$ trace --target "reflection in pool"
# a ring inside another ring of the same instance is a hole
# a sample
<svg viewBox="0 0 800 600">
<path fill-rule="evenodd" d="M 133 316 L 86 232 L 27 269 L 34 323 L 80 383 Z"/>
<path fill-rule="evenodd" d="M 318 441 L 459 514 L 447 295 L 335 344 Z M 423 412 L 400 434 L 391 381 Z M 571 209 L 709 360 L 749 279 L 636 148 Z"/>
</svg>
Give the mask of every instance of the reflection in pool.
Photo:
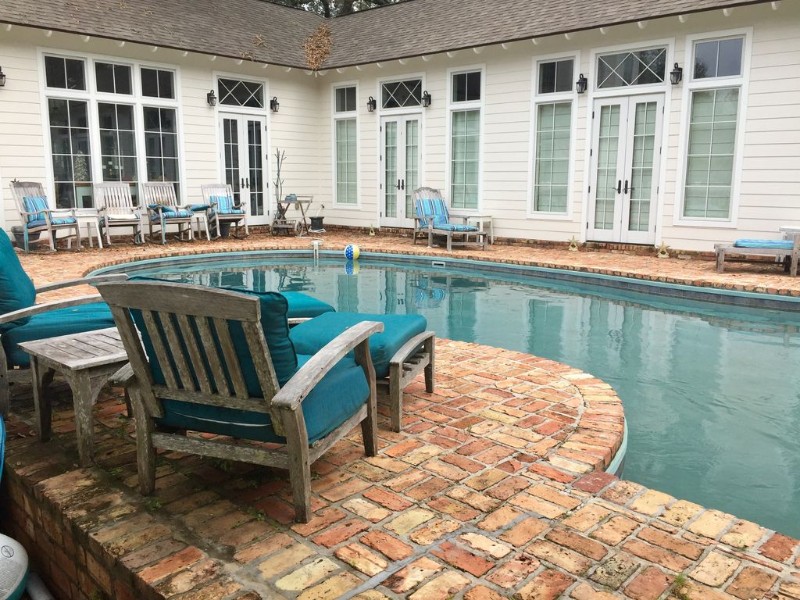
<svg viewBox="0 0 800 600">
<path fill-rule="evenodd" d="M 214 286 L 245 286 L 252 289 L 304 291 L 347 311 L 424 314 L 438 336 L 517 350 L 561 361 L 593 374 L 613 385 L 623 400 L 629 429 L 625 477 L 661 491 L 731 513 L 793 536 L 800 536 L 800 361 L 800 314 L 786 311 L 744 308 L 664 297 L 534 277 L 529 274 L 514 275 L 448 265 L 447 269 L 361 260 L 359 264 L 346 264 L 343 259 L 324 259 L 318 266 L 303 258 L 284 258 L 267 264 L 263 256 L 247 260 L 240 256 L 223 261 L 151 263 L 147 275 Z"/>
</svg>

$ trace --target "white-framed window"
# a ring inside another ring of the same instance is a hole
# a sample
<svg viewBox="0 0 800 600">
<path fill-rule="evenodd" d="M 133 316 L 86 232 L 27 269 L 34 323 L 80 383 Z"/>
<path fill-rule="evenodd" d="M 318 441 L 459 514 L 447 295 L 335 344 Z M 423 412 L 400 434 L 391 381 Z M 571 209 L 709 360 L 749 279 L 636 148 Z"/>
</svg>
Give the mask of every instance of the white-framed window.
<svg viewBox="0 0 800 600">
<path fill-rule="evenodd" d="M 533 114 L 532 190 L 531 212 L 536 215 L 566 216 L 568 212 L 569 184 L 573 122 L 573 106 L 576 57 L 570 56 L 539 60 L 534 69 L 535 87 Z"/>
<path fill-rule="evenodd" d="M 730 222 L 734 217 L 734 207 L 738 138 L 741 131 L 743 88 L 745 78 L 746 34 L 740 33 L 733 35 L 723 35 L 690 40 L 687 88 L 688 112 L 681 217 L 685 221 Z"/>
<path fill-rule="evenodd" d="M 334 140 L 335 196 L 335 203 L 343 205 L 356 205 L 358 201 L 357 174 L 357 89 L 355 85 L 343 85 L 333 89 L 333 99 L 334 109 L 333 118 Z"/>
<path fill-rule="evenodd" d="M 480 162 L 483 83 L 483 69 L 478 69 L 450 72 L 450 95 L 449 99 L 450 119 L 450 205 L 457 209 L 477 209 L 479 204 Z"/>
<path fill-rule="evenodd" d="M 165 181 L 173 183 L 180 198 L 180 178 L 177 134 L 176 70 L 172 69 L 111 60 L 101 57 L 63 55 L 46 52 L 42 54 L 46 114 L 49 128 L 49 140 L 56 205 L 61 207 L 93 208 L 92 184 L 104 181 L 124 181 L 130 184 L 134 199 L 138 198 L 138 184 L 143 181 Z"/>
<path fill-rule="evenodd" d="M 422 105 L 422 78 L 412 78 L 397 81 L 383 82 L 381 85 L 381 108 L 386 109 L 412 107 L 418 107 Z"/>
</svg>

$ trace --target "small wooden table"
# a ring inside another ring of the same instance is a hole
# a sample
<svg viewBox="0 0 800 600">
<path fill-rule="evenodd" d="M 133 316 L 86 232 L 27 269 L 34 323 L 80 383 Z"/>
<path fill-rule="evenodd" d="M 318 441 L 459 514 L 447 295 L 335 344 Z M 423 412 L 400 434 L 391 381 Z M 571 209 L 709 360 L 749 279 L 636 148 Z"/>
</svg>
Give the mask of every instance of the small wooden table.
<svg viewBox="0 0 800 600">
<path fill-rule="evenodd" d="M 93 462 L 93 432 L 92 409 L 101 390 L 115 372 L 127 363 L 128 359 L 116 328 L 104 329 L 20 343 L 20 347 L 30 354 L 34 401 L 39 435 L 41 441 L 48 441 L 51 433 L 51 399 L 42 393 L 45 386 L 52 378 L 55 371 L 62 374 L 72 390 L 80 466 L 90 466 Z"/>
</svg>

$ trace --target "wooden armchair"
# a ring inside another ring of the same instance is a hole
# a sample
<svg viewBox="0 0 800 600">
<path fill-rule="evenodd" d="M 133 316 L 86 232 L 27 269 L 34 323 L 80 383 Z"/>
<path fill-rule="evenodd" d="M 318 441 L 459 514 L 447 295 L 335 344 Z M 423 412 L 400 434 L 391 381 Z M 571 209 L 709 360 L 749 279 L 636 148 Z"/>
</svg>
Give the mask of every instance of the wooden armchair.
<svg viewBox="0 0 800 600">
<path fill-rule="evenodd" d="M 245 235 L 249 235 L 246 211 L 242 206 L 236 204 L 231 186 L 224 184 L 206 184 L 201 186 L 201 190 L 205 204 L 209 205 L 211 214 L 210 219 L 216 231 L 216 237 L 220 237 L 222 233 L 222 225 L 235 225 L 234 237 L 239 237 L 239 229 L 240 225 L 244 227 Z"/>
<path fill-rule="evenodd" d="M 297 355 L 289 339 L 286 298 L 276 292 L 248 293 L 176 283 L 133 281 L 99 285 L 98 290 L 110 306 L 133 371 L 128 383 L 136 425 L 139 480 L 142 494 L 150 494 L 155 488 L 155 447 L 288 469 L 298 522 L 310 520 L 310 465 L 356 425 L 361 424 L 366 455 L 373 456 L 377 453 L 375 373 L 369 353 L 369 335 L 383 330 L 382 324 L 366 321 L 341 334 L 312 356 Z M 355 359 L 347 355 L 355 349 Z"/>
<path fill-rule="evenodd" d="M 195 213 L 191 208 L 178 205 L 174 185 L 170 183 L 156 182 L 141 183 L 142 204 L 148 210 L 149 238 L 152 243 L 154 233 L 160 232 L 162 244 L 166 244 L 166 228 L 170 225 L 176 225 L 180 239 L 194 240 L 192 225 L 193 218 L 197 218 L 205 220 L 207 236 L 208 234 L 208 226 L 204 213 Z"/>
<path fill-rule="evenodd" d="M 73 209 L 51 209 L 42 184 L 35 182 L 12 181 L 10 187 L 22 221 L 21 225 L 23 233 L 23 250 L 28 253 L 31 240 L 30 235 L 46 232 L 51 251 L 56 251 L 55 242 L 58 231 L 68 231 L 68 244 L 71 248 L 72 236 L 77 240 L 77 249 L 81 250 L 81 242 L 80 227 Z"/>
<path fill-rule="evenodd" d="M 469 215 L 459 215 L 451 214 L 439 190 L 426 187 L 416 189 L 413 195 L 415 203 L 415 226 L 413 234 L 413 243 L 416 243 L 418 232 L 428 233 L 428 246 L 432 248 L 434 236 L 442 236 L 446 238 L 446 246 L 449 253 L 453 246 L 471 246 L 485 249 L 486 241 L 486 233 L 476 226 L 468 223 Z M 452 219 L 460 219 L 462 223 L 454 223 Z"/>
<path fill-rule="evenodd" d="M 95 204 L 97 208 L 101 226 L 107 244 L 111 245 L 110 228 L 115 227 L 133 228 L 133 239 L 135 244 L 144 243 L 142 227 L 142 213 L 140 207 L 135 205 L 132 198 L 130 184 L 125 182 L 107 182 L 94 184 L 93 189 Z"/>
</svg>

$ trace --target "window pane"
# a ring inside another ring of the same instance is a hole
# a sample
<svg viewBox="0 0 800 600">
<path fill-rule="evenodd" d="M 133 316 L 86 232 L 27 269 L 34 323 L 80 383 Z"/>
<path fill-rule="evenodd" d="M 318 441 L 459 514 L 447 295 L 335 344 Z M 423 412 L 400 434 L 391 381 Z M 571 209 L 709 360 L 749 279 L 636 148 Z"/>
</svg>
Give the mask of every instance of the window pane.
<svg viewBox="0 0 800 600">
<path fill-rule="evenodd" d="M 115 65 L 114 68 L 115 92 L 119 94 L 132 94 L 131 71 L 131 67 L 123 65 Z"/>
<path fill-rule="evenodd" d="M 48 111 L 50 124 L 51 154 L 56 194 L 55 201 L 58 208 L 74 207 L 77 197 L 80 207 L 88 207 L 92 206 L 91 191 L 91 162 L 88 130 L 85 126 L 87 107 L 85 101 L 71 101 L 48 99 Z M 76 186 L 80 187 L 80 193 L 76 193 Z"/>
<path fill-rule="evenodd" d="M 159 98 L 175 99 L 174 84 L 174 73 L 170 71 L 162 70 L 157 71 Z"/>
<path fill-rule="evenodd" d="M 721 77 L 730 76 L 737 76 L 741 74 L 742 70 L 742 60 L 743 38 L 723 40 L 719 42 L 719 54 L 717 70 L 717 76 Z"/>
<path fill-rule="evenodd" d="M 96 63 L 95 65 L 97 90 L 100 92 L 107 92 L 112 93 L 115 91 L 113 65 L 106 63 Z"/>
<path fill-rule="evenodd" d="M 66 72 L 64 63 L 64 59 L 56 57 L 46 56 L 45 59 L 45 69 L 46 83 L 47 87 L 56 88 L 66 88 Z"/>
<path fill-rule="evenodd" d="M 148 107 L 143 107 L 143 113 L 146 130 L 145 139 L 146 174 L 148 181 L 163 181 L 173 183 L 177 187 L 179 183 L 179 170 L 177 158 L 177 136 L 174 129 L 176 120 L 175 109 Z"/>
<path fill-rule="evenodd" d="M 336 94 L 335 99 L 335 108 L 336 112 L 348 112 L 356 110 L 356 88 L 353 86 L 350 87 L 338 88 L 335 91 Z"/>
<path fill-rule="evenodd" d="M 238 80 L 224 79 L 220 78 L 218 81 L 218 88 L 219 102 L 224 105 L 241 106 L 260 108 L 264 108 L 264 100 L 263 85 L 256 83 Z"/>
<path fill-rule="evenodd" d="M 156 70 L 143 68 L 141 70 L 141 75 L 142 95 L 150 97 L 159 97 L 158 88 L 158 79 Z"/>
<path fill-rule="evenodd" d="M 421 79 L 415 79 L 402 81 L 386 83 L 382 85 L 382 108 L 392 108 L 416 106 L 421 106 L 422 84 Z"/>
<path fill-rule="evenodd" d="M 539 70 L 539 86 L 538 93 L 542 94 L 547 93 L 551 93 L 556 91 L 556 62 L 540 63 Z"/>
<path fill-rule="evenodd" d="M 693 78 L 698 79 L 717 77 L 737 76 L 742 74 L 742 64 L 743 38 L 737 38 L 697 42 L 694 47 L 694 67 Z"/>
<path fill-rule="evenodd" d="M 481 96 L 481 72 L 477 71 L 468 73 L 457 73 L 452 76 L 452 86 L 453 90 L 452 99 L 455 102 L 470 101 L 480 100 Z"/>
<path fill-rule="evenodd" d="M 666 47 L 609 54 L 599 56 L 597 60 L 598 81 L 597 88 L 602 89 L 659 83 L 664 81 L 666 69 Z"/>
<path fill-rule="evenodd" d="M 683 212 L 684 216 L 698 218 L 729 218 L 733 171 L 739 92 L 739 88 L 722 88 L 724 89 L 696 91 L 692 93 L 692 107 L 691 111 Z"/>
<path fill-rule="evenodd" d="M 540 104 L 537 109 L 537 117 L 536 152 L 534 168 L 534 211 L 560 213 L 565 213 L 567 209 L 569 159 L 569 147 L 571 128 L 571 102 L 549 104 Z"/>
<path fill-rule="evenodd" d="M 473 209 L 478 207 L 479 152 L 480 140 L 480 110 L 454 111 L 451 118 L 451 177 L 450 188 L 451 203 L 454 208 L 464 208 Z"/>
<path fill-rule="evenodd" d="M 555 92 L 567 92 L 572 90 L 573 84 L 573 74 L 574 70 L 573 63 L 573 59 L 558 61 L 556 69 L 556 83 Z"/>
<path fill-rule="evenodd" d="M 340 119 L 335 122 L 336 184 L 336 202 L 344 204 L 357 204 L 357 199 L 356 133 L 356 119 Z"/>
<path fill-rule="evenodd" d="M 85 90 L 86 88 L 84 69 L 84 62 L 81 60 L 65 59 L 66 70 L 67 88 L 72 89 Z"/>
</svg>

